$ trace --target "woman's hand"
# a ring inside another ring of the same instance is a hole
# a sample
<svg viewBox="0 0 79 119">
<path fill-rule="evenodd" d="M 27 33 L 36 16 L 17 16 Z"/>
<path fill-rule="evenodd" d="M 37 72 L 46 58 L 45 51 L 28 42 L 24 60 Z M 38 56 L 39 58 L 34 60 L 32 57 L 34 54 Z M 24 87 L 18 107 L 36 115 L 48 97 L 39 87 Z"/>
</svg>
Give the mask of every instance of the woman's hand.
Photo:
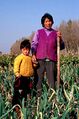
<svg viewBox="0 0 79 119">
<path fill-rule="evenodd" d="M 62 35 L 60 31 L 57 31 L 57 38 L 58 36 L 61 40 L 62 39 Z"/>
<path fill-rule="evenodd" d="M 32 61 L 33 63 L 36 62 L 36 56 L 34 55 L 32 55 Z"/>
<path fill-rule="evenodd" d="M 32 56 L 33 67 L 37 67 L 38 65 L 38 63 L 35 55 Z"/>
</svg>

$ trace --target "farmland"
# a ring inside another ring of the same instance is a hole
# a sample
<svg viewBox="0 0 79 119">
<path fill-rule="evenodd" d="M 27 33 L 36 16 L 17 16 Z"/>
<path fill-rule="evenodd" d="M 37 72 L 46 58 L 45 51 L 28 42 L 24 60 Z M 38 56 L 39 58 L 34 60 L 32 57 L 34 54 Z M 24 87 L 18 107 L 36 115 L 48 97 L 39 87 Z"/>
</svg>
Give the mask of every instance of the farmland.
<svg viewBox="0 0 79 119">
<path fill-rule="evenodd" d="M 22 105 L 22 119 L 77 119 L 78 117 L 79 111 L 78 113 L 79 105 L 79 57 L 75 55 L 69 55 L 65 56 L 61 55 L 60 68 L 61 76 L 60 74 L 61 79 L 61 83 L 59 89 L 57 87 L 56 90 L 50 89 L 47 88 L 46 78 L 46 76 L 44 80 L 43 87 L 42 96 L 38 98 L 34 97 L 30 100 L 27 100 L 26 104 L 26 108 L 24 105 L 24 100 L 23 98 Z M 13 66 L 14 56 L 4 55 L 2 56 L 0 56 L 0 119 L 16 119 L 17 114 L 13 112 L 14 107 L 12 107 L 12 102 L 11 104 L 13 93 L 13 86 L 15 78 L 13 71 Z"/>
</svg>

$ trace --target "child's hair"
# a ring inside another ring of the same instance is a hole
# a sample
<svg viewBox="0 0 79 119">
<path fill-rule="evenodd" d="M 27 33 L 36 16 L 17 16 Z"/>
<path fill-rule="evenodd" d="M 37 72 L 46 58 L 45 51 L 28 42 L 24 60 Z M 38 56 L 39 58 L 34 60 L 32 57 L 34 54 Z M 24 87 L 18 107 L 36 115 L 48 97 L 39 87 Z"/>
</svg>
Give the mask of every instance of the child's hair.
<svg viewBox="0 0 79 119">
<path fill-rule="evenodd" d="M 27 48 L 30 50 L 31 49 L 31 45 L 28 39 L 26 39 L 22 41 L 20 45 L 20 49 Z"/>
<path fill-rule="evenodd" d="M 54 23 L 53 18 L 49 13 L 45 13 L 42 17 L 41 19 L 41 23 L 44 28 L 44 22 L 47 17 L 52 23 L 53 24 Z"/>
</svg>

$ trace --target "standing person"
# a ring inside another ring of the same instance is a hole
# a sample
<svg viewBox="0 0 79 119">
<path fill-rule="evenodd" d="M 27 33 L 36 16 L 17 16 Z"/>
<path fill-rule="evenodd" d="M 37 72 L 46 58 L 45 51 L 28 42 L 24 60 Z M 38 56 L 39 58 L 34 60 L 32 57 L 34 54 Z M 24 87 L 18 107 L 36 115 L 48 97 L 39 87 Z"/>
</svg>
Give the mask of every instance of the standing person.
<svg viewBox="0 0 79 119">
<path fill-rule="evenodd" d="M 61 38 L 60 39 L 60 48 L 61 50 L 64 49 L 64 43 L 62 39 L 61 34 L 60 32 L 53 29 L 52 27 L 53 23 L 54 23 L 53 18 L 49 13 L 45 13 L 42 17 L 41 19 L 41 23 L 43 28 L 36 31 L 36 32 L 33 38 L 31 47 L 32 51 L 32 60 L 35 61 L 37 60 L 39 64 L 39 68 L 37 69 L 38 77 L 39 77 L 37 86 L 38 94 L 39 96 L 41 93 L 41 91 L 42 81 L 44 77 L 44 73 L 46 70 L 47 80 L 48 78 L 48 83 L 49 87 L 53 88 L 54 89 L 55 89 L 56 73 L 57 56 L 57 37 Z"/>
<path fill-rule="evenodd" d="M 36 66 L 32 61 L 32 59 L 30 55 L 29 56 L 31 45 L 28 39 L 26 39 L 22 41 L 20 45 L 20 49 L 22 53 L 15 58 L 14 63 L 14 70 L 15 78 L 14 89 L 14 93 L 12 103 L 13 105 L 18 104 L 21 106 L 22 106 L 22 102 L 23 96 L 26 100 L 27 98 L 27 93 L 30 99 L 31 93 L 32 88 L 33 88 L 31 79 L 33 79 L 34 74 L 34 70 L 33 65 L 34 67 Z M 34 86 L 35 88 L 35 85 Z"/>
</svg>

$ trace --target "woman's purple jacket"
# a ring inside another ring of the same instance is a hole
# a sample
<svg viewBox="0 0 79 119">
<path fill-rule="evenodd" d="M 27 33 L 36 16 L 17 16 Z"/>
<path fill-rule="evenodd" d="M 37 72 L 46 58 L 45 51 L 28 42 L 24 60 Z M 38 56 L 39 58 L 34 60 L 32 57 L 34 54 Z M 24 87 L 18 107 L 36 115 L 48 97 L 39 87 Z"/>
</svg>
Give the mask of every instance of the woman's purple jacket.
<svg viewBox="0 0 79 119">
<path fill-rule="evenodd" d="M 54 61 L 57 61 L 57 31 L 53 29 L 49 30 L 45 29 L 41 29 L 39 30 L 38 30 L 34 36 L 33 41 L 32 39 L 32 44 L 31 48 L 32 46 L 31 50 L 32 48 L 32 53 L 35 54 L 36 54 L 36 58 L 39 59 L 43 59 L 47 58 Z M 60 48 L 61 50 L 65 48 L 65 46 L 63 40 L 60 40 Z"/>
</svg>

